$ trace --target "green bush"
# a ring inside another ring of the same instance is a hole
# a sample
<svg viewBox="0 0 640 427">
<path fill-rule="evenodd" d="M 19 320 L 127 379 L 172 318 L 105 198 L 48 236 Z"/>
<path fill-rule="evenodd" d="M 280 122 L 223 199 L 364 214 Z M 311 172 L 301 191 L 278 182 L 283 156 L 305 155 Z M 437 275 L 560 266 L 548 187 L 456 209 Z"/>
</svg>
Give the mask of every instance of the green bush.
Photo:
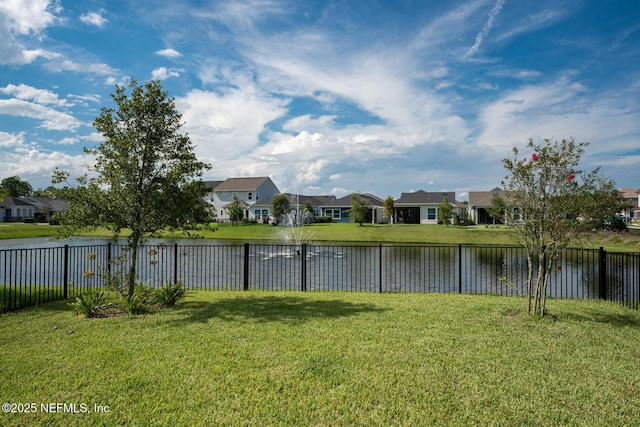
<svg viewBox="0 0 640 427">
<path fill-rule="evenodd" d="M 89 317 L 97 317 L 103 313 L 108 308 L 110 304 L 108 303 L 106 293 L 101 290 L 89 290 L 76 297 L 76 301 L 70 304 L 74 308 L 74 312 L 76 315 L 80 314 Z"/>
<path fill-rule="evenodd" d="M 178 282 L 173 285 L 169 283 L 155 291 L 156 301 L 162 306 L 175 306 L 177 302 L 185 296 L 186 292 L 182 283 Z"/>
<path fill-rule="evenodd" d="M 147 313 L 152 309 L 154 301 L 154 293 L 153 289 L 148 287 L 142 283 L 137 283 L 133 295 L 129 295 L 123 296 L 122 305 L 122 309 L 128 314 L 135 315 Z"/>
<path fill-rule="evenodd" d="M 314 219 L 315 223 L 331 223 L 332 221 L 332 217 L 330 216 L 315 216 Z"/>
</svg>

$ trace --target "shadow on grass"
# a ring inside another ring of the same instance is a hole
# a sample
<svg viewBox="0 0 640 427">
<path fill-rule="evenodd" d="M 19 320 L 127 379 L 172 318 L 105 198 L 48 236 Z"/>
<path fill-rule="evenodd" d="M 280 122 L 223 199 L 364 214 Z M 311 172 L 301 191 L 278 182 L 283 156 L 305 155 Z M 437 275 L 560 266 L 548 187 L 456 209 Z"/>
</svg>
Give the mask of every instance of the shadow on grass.
<svg viewBox="0 0 640 427">
<path fill-rule="evenodd" d="M 580 312 L 559 313 L 558 317 L 562 320 L 567 320 L 583 322 L 592 322 L 603 323 L 618 327 L 640 327 L 640 316 L 637 311 L 630 308 L 628 313 L 618 313 L 612 312 L 610 308 L 607 310 L 606 308 L 598 309 L 586 308 Z"/>
<path fill-rule="evenodd" d="M 196 322 L 205 323 L 212 319 L 227 321 L 289 322 L 295 323 L 308 321 L 314 319 L 347 317 L 369 312 L 382 312 L 387 311 L 372 304 L 354 303 L 341 300 L 312 300 L 294 296 L 270 296 L 251 296 L 227 298 L 211 302 L 201 301 L 185 302 L 175 309 L 176 313 L 183 317 L 171 322 L 185 323 Z"/>
</svg>

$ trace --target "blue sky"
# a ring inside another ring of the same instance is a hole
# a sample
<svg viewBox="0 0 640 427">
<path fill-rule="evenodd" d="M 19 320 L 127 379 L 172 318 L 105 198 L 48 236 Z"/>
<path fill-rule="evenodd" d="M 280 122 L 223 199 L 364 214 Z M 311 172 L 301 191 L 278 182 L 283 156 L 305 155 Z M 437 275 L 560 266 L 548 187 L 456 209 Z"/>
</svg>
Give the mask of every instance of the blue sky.
<svg viewBox="0 0 640 427">
<path fill-rule="evenodd" d="M 157 78 L 175 100 L 200 159 L 214 166 L 204 179 L 270 175 L 281 191 L 342 196 L 353 191 L 371 192 L 383 198 L 410 191 L 456 191 L 459 200 L 465 200 L 467 192 L 496 188 L 505 173 L 500 162 L 517 146 L 524 149 L 529 138 L 574 139 L 591 142 L 583 159 L 584 170 L 601 166 L 603 174 L 615 180 L 619 187 L 640 187 L 640 2 L 633 0 L 598 0 L 342 1 L 264 0 L 204 1 L 99 1 L 0 0 L 0 140 L 0 178 L 17 175 L 39 189 L 48 186 L 55 166 L 80 176 L 92 162 L 81 150 L 102 142 L 91 123 L 102 106 L 112 106 L 109 94 L 132 75 L 140 82 Z"/>
</svg>

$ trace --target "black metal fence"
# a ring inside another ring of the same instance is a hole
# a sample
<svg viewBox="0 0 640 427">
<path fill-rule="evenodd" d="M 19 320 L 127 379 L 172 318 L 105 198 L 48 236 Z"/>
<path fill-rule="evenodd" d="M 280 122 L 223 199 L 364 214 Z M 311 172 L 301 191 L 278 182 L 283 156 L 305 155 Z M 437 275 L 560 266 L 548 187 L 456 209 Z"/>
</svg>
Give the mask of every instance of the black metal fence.
<svg viewBox="0 0 640 427">
<path fill-rule="evenodd" d="M 449 293 L 512 295 L 524 295 L 526 291 L 527 261 L 523 248 L 510 246 L 432 245 L 411 246 L 403 245 L 352 246 L 344 245 L 283 245 L 261 244 L 225 245 L 166 245 L 162 243 L 141 247 L 136 265 L 139 280 L 155 287 L 180 281 L 189 289 L 212 290 L 275 290 L 321 291 Z M 10 311 L 48 301 L 73 297 L 88 289 L 105 286 L 105 273 L 123 275 L 128 268 L 127 246 L 108 244 L 31 249 L 0 249 L 0 311 Z M 640 253 L 619 253 L 601 250 L 569 249 L 556 261 L 547 294 L 554 298 L 607 299 L 638 309 L 640 301 Z"/>
</svg>

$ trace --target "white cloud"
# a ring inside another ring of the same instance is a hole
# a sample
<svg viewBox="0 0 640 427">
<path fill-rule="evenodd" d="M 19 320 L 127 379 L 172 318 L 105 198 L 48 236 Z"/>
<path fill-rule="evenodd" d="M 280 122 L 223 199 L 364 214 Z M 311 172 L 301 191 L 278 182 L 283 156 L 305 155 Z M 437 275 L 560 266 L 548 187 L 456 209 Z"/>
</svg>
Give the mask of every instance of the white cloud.
<svg viewBox="0 0 640 427">
<path fill-rule="evenodd" d="M 31 100 L 38 104 L 49 105 L 53 105 L 61 107 L 66 106 L 69 104 L 67 100 L 59 99 L 57 94 L 45 89 L 39 89 L 23 84 L 17 85 L 9 84 L 4 88 L 0 88 L 0 93 L 12 95 L 21 100 Z"/>
<path fill-rule="evenodd" d="M 30 102 L 18 99 L 0 99 L 0 114 L 3 114 L 20 117 L 26 117 L 41 121 L 41 128 L 48 130 L 73 130 L 80 126 L 81 122 L 68 113 L 58 111 L 54 109 Z"/>
<path fill-rule="evenodd" d="M 103 9 L 98 10 L 100 11 L 89 12 L 80 16 L 80 21 L 88 25 L 92 25 L 100 28 L 104 28 L 104 26 L 109 22 L 106 18 L 102 16 L 106 11 Z"/>
<path fill-rule="evenodd" d="M 493 26 L 495 19 L 500 12 L 506 0 L 497 0 L 489 15 L 488 19 L 483 28 L 477 35 L 474 43 L 464 55 L 463 59 L 466 59 L 474 55 L 479 49 L 484 39 L 488 34 Z"/>
<path fill-rule="evenodd" d="M 617 105 L 615 96 L 603 96 L 599 94 L 593 94 L 582 85 L 564 76 L 555 81 L 536 86 L 526 86 L 506 94 L 499 99 L 482 108 L 479 115 L 481 132 L 477 139 L 478 147 L 487 147 L 506 155 L 512 146 L 525 146 L 529 138 L 540 140 L 544 138 L 559 139 L 574 137 L 578 141 L 588 141 L 592 142 L 587 152 L 591 158 L 590 162 L 596 165 L 615 164 L 615 159 L 637 149 L 637 139 L 640 134 L 637 117 L 637 106 Z"/>
<path fill-rule="evenodd" d="M 160 67 L 153 70 L 151 74 L 151 80 L 165 80 L 171 77 L 178 77 L 183 70 L 179 69 L 173 69 L 175 68 L 168 69 L 165 67 Z"/>
<path fill-rule="evenodd" d="M 177 58 L 181 56 L 182 56 L 180 52 L 171 48 L 166 48 L 168 49 L 164 49 L 156 51 L 155 54 L 161 56 L 169 58 Z"/>
<path fill-rule="evenodd" d="M 202 157 L 227 159 L 238 156 L 257 145 L 261 134 L 264 130 L 267 123 L 279 117 L 285 113 L 285 101 L 271 98 L 250 87 L 243 87 L 243 90 L 229 88 L 220 93 L 198 90 L 194 90 L 181 97 L 176 98 L 177 109 L 182 113 L 186 129 L 197 146 L 197 151 Z"/>
<path fill-rule="evenodd" d="M 16 134 L 4 132 L 0 131 L 0 148 L 12 148 L 21 147 L 25 145 L 25 133 L 21 132 Z"/>
<path fill-rule="evenodd" d="M 106 64 L 96 63 L 80 63 L 69 60 L 63 60 L 59 61 L 51 61 L 44 66 L 50 71 L 57 72 L 69 71 L 83 73 L 103 75 L 110 75 L 115 74 L 115 70 Z"/>
<path fill-rule="evenodd" d="M 54 23 L 56 17 L 54 15 L 62 10 L 57 3 L 49 0 L 12 0 L 0 2 L 0 15 L 4 16 L 4 21 L 8 22 L 8 26 L 12 33 L 26 35 L 32 33 L 38 33 Z"/>
<path fill-rule="evenodd" d="M 13 0 L 0 2 L 0 47 L 0 64 L 28 64 L 40 57 L 51 59 L 59 55 L 41 48 L 35 49 L 29 49 L 25 47 L 24 42 L 20 39 L 31 37 L 40 37 L 44 30 L 56 21 L 55 13 L 59 13 L 61 9 L 56 2 L 51 3 L 47 0 Z"/>
<path fill-rule="evenodd" d="M 81 155 L 71 155 L 63 153 L 59 151 L 45 152 L 35 147 L 25 147 L 27 146 L 9 150 L 0 150 L 0 168 L 6 176 L 20 175 L 21 179 L 28 181 L 34 188 L 42 188 L 51 185 L 51 177 L 55 168 L 58 167 L 63 170 L 70 172 L 72 176 L 79 176 L 86 173 L 87 156 Z"/>
</svg>

